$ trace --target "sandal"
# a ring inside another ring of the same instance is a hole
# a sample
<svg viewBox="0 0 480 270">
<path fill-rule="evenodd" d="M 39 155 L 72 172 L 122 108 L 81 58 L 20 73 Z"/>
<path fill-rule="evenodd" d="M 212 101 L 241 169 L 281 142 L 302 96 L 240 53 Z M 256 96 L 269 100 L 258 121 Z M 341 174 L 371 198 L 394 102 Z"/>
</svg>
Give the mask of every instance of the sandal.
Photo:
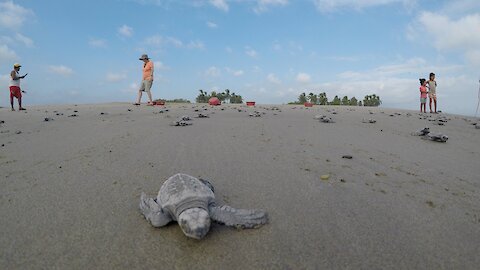
<svg viewBox="0 0 480 270">
<path fill-rule="evenodd" d="M 153 106 L 154 105 L 153 102 L 149 102 L 148 101 L 147 106 Z"/>
<path fill-rule="evenodd" d="M 142 105 L 139 103 L 133 103 L 133 105 L 138 106 Z"/>
</svg>

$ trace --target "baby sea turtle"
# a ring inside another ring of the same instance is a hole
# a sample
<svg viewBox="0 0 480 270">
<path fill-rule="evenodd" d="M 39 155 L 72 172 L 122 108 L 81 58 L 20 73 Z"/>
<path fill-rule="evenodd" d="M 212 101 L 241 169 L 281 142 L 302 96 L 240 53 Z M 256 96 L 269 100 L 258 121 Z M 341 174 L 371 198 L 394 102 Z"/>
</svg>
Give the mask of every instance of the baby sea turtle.
<svg viewBox="0 0 480 270">
<path fill-rule="evenodd" d="M 183 232 L 186 236 L 197 239 L 201 239 L 208 233 L 212 220 L 225 225 L 240 228 L 256 228 L 267 223 L 268 219 L 266 211 L 258 210 L 236 209 L 226 205 L 221 206 L 217 206 L 214 193 L 214 187 L 209 181 L 201 179 L 182 173 L 178 173 L 167 179 L 162 185 L 156 198 L 148 198 L 145 193 L 141 193 L 140 204 L 140 210 L 146 220 L 150 222 L 153 227 L 160 227 L 164 226 L 172 221 L 177 221 Z"/>
<path fill-rule="evenodd" d="M 172 121 L 170 124 L 170 126 L 185 126 L 192 125 L 192 123 L 188 121 L 186 121 L 179 119 L 181 120 Z"/>
<path fill-rule="evenodd" d="M 376 123 L 376 120 L 374 119 L 362 119 L 362 123 L 373 123 L 371 124 Z"/>
<path fill-rule="evenodd" d="M 424 128 L 416 131 L 411 134 L 415 136 L 421 136 L 423 140 L 424 139 L 430 140 L 438 142 L 447 142 L 448 138 L 448 136 L 444 134 L 440 133 L 432 133 L 428 127 L 426 127 Z"/>
<path fill-rule="evenodd" d="M 440 133 L 429 133 L 424 136 L 421 138 L 425 139 L 438 142 L 447 142 L 448 138 L 448 136 L 444 134 Z"/>
</svg>

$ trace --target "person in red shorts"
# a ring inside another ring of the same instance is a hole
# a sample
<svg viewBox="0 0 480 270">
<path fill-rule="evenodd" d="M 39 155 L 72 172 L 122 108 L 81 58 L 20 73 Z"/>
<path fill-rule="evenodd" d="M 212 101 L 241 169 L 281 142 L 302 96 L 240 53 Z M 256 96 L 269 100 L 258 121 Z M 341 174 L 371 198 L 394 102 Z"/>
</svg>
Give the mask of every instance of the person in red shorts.
<svg viewBox="0 0 480 270">
<path fill-rule="evenodd" d="M 16 97 L 18 101 L 19 106 L 19 110 L 24 110 L 26 109 L 22 107 L 21 99 L 22 101 L 22 92 L 25 93 L 25 91 L 21 91 L 20 84 L 20 79 L 24 79 L 27 75 L 28 73 L 22 76 L 19 76 L 19 72 L 21 67 L 21 65 L 15 62 L 14 66 L 14 70 L 11 71 L 10 75 L 11 79 L 9 84 L 10 92 L 10 96 L 11 110 L 15 112 L 14 105 L 14 99 L 12 98 Z"/>
</svg>

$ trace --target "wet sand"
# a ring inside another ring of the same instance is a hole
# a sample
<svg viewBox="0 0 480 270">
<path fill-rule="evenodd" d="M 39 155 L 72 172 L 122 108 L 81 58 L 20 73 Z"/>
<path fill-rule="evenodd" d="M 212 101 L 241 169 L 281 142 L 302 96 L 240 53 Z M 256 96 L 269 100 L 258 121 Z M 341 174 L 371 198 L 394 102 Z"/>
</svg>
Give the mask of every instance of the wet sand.
<svg viewBox="0 0 480 270">
<path fill-rule="evenodd" d="M 175 104 L 164 107 L 133 106 L 124 103 L 28 107 L 26 113 L 0 108 L 0 269 L 477 269 L 480 262 L 480 129 L 475 129 L 473 118 L 453 115 L 421 115 L 417 112 L 382 108 L 348 107 L 259 106 L 252 108 L 241 105 L 204 106 L 193 104 Z M 258 229 L 238 230 L 215 224 L 204 240 L 187 239 L 175 222 L 161 229 L 152 228 L 137 211 L 141 191 L 153 196 L 168 177 L 179 172 L 209 179 L 214 183 L 217 201 L 239 208 L 261 208 L 269 211 L 270 223 Z M 449 136 L 447 143 L 427 141 L 410 133 L 425 126 Z M 199 113 L 208 114 L 210 118 L 193 118 L 191 126 L 170 127 L 169 123 L 183 115 L 194 117 Z M 332 117 L 336 123 L 322 123 L 313 118 L 318 114 Z M 441 126 L 432 120 L 440 116 L 448 122 Z M 375 119 L 377 123 L 362 123 L 363 119 Z M 249 117 L 258 110 L 260 117 Z M 352 159 L 341 157 L 349 154 Z"/>
</svg>

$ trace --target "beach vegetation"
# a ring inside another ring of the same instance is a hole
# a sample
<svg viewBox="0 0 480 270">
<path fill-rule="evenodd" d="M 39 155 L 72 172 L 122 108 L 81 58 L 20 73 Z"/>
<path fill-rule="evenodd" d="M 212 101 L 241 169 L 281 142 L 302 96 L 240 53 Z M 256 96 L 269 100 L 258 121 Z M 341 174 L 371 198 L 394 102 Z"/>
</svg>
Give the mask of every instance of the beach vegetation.
<svg viewBox="0 0 480 270">
<path fill-rule="evenodd" d="M 330 101 L 329 101 L 325 92 L 319 93 L 321 94 L 315 95 L 312 91 L 308 95 L 304 92 L 299 95 L 299 96 L 297 101 L 288 102 L 287 104 L 292 105 L 302 105 L 306 102 L 309 102 L 315 105 L 332 105 L 355 106 L 379 106 L 382 102 L 379 96 L 375 94 L 365 96 L 364 100 L 359 100 L 355 97 L 350 98 L 349 100 L 348 96 L 344 96 L 341 100 L 337 95 Z"/>
<path fill-rule="evenodd" d="M 231 93 L 229 89 L 227 89 L 223 92 L 218 93 L 215 91 L 211 91 L 209 95 L 207 91 L 199 90 L 199 94 L 196 98 L 196 103 L 208 103 L 209 99 L 212 97 L 217 97 L 222 103 L 226 103 L 239 104 L 243 103 L 243 99 L 241 95 L 238 95 L 233 92 Z"/>
<path fill-rule="evenodd" d="M 315 94 L 311 92 L 312 93 L 309 93 L 308 97 L 308 101 L 313 104 L 317 104 L 318 99 L 316 94 Z"/>
<path fill-rule="evenodd" d="M 363 106 L 371 106 L 375 107 L 379 106 L 382 102 L 381 103 L 380 97 L 374 94 L 370 95 L 366 95 L 363 101 Z"/>
<path fill-rule="evenodd" d="M 318 97 L 318 104 L 321 105 L 326 105 L 328 104 L 328 100 L 327 96 L 325 92 L 323 92 L 319 94 Z"/>
<path fill-rule="evenodd" d="M 333 99 L 329 104 L 330 105 L 341 105 L 341 101 L 339 97 L 336 95 Z"/>
</svg>

